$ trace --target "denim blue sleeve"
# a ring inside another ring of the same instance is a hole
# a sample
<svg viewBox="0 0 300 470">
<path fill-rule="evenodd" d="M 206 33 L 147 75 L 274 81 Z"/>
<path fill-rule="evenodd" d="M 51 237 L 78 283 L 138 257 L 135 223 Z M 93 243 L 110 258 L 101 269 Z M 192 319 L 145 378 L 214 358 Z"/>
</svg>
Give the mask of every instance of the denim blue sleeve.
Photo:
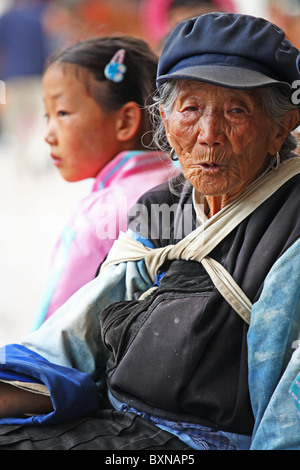
<svg viewBox="0 0 300 470">
<path fill-rule="evenodd" d="M 299 371 L 299 362 L 295 344 L 299 337 L 300 321 L 300 241 L 299 239 L 279 258 L 270 271 L 265 281 L 263 290 L 259 300 L 253 305 L 250 325 L 248 333 L 248 351 L 249 385 L 251 399 L 255 421 L 251 450 L 287 450 L 300 449 L 300 420 L 293 399 L 289 390 Z"/>
<path fill-rule="evenodd" d="M 13 425 L 14 424 L 28 425 L 37 424 L 54 424 L 66 421 L 66 420 L 89 416 L 96 412 L 99 406 L 99 394 L 96 385 L 89 375 L 72 368 L 59 366 L 51 363 L 38 354 L 21 345 L 13 344 L 1 348 L 0 379 L 7 380 L 17 380 L 21 382 L 44 384 L 50 392 L 54 411 L 47 414 L 31 416 L 6 418 L 0 419 L 0 425 L 7 424 Z"/>
</svg>

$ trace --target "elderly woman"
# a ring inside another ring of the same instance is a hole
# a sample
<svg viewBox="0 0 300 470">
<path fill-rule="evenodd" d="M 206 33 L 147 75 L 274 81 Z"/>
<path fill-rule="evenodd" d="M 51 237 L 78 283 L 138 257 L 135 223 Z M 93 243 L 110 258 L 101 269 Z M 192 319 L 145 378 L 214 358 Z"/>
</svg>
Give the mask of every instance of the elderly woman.
<svg viewBox="0 0 300 470">
<path fill-rule="evenodd" d="M 212 13 L 188 20 L 176 26 L 167 40 L 161 55 L 157 78 L 158 94 L 157 103 L 165 132 L 158 122 L 156 139 L 164 146 L 170 145 L 172 159 L 179 159 L 183 175 L 146 193 L 131 211 L 129 232 L 116 242 L 97 278 L 71 298 L 40 330 L 29 336 L 19 345 L 7 346 L 3 353 L 1 396 L 1 448 L 164 449 L 300 449 L 300 421 L 294 401 L 294 385 L 300 367 L 294 352 L 299 334 L 299 205 L 300 159 L 292 151 L 297 145 L 291 133 L 299 123 L 295 84 L 299 78 L 299 52 L 286 39 L 282 31 L 265 20 L 243 15 Z"/>
</svg>

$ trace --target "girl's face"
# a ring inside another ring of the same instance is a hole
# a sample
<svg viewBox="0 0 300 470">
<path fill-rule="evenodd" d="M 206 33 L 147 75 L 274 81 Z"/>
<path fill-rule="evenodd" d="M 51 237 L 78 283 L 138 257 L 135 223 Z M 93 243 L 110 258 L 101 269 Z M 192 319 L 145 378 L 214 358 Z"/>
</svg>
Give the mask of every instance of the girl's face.
<svg viewBox="0 0 300 470">
<path fill-rule="evenodd" d="M 99 172 L 119 151 L 119 145 L 116 135 L 116 127 L 117 112 L 108 113 L 103 111 L 96 102 L 88 93 L 85 82 L 78 77 L 75 72 L 78 67 L 68 64 L 53 63 L 47 70 L 43 78 L 43 85 L 46 120 L 47 120 L 45 138 L 46 142 L 50 145 L 50 153 L 55 165 L 65 180 L 73 182 L 92 177 L 96 177 Z"/>
</svg>

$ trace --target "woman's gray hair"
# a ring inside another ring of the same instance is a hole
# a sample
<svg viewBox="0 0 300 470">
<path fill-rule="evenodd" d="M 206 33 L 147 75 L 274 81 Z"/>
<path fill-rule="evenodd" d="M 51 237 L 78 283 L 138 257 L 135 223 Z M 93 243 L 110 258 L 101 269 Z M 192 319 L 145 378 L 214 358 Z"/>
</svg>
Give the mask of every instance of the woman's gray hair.
<svg viewBox="0 0 300 470">
<path fill-rule="evenodd" d="M 161 117 L 160 110 L 162 109 L 167 120 L 170 116 L 179 90 L 179 80 L 170 80 L 162 85 L 159 90 L 153 97 L 153 102 L 149 107 L 148 105 L 148 110 L 153 122 L 153 127 L 154 131 L 153 136 L 153 145 L 163 151 L 170 151 L 171 149 L 166 136 L 165 129 L 163 121 Z"/>
<path fill-rule="evenodd" d="M 148 108 L 153 120 L 154 128 L 153 143 L 159 148 L 164 151 L 170 151 L 170 146 L 166 137 L 164 125 L 160 115 L 160 109 L 162 109 L 167 120 L 172 112 L 175 100 L 178 94 L 180 84 L 180 80 L 170 80 L 162 85 L 154 98 L 154 103 Z M 292 103 L 290 96 L 286 91 L 278 87 L 268 86 L 257 90 L 261 97 L 265 109 L 271 120 L 275 123 L 279 123 L 287 111 L 299 108 Z M 290 132 L 279 152 L 282 161 L 293 156 L 293 151 L 298 147 L 297 138 Z"/>
</svg>

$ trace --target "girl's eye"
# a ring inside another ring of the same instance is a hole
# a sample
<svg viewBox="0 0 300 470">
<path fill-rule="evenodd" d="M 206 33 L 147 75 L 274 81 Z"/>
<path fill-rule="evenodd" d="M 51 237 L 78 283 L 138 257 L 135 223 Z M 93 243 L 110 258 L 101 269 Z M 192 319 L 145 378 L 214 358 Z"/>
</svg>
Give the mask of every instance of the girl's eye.
<svg viewBox="0 0 300 470">
<path fill-rule="evenodd" d="M 69 112 L 62 110 L 61 110 L 57 112 L 57 114 L 59 117 L 63 117 L 69 114 L 67 113 Z"/>
</svg>

